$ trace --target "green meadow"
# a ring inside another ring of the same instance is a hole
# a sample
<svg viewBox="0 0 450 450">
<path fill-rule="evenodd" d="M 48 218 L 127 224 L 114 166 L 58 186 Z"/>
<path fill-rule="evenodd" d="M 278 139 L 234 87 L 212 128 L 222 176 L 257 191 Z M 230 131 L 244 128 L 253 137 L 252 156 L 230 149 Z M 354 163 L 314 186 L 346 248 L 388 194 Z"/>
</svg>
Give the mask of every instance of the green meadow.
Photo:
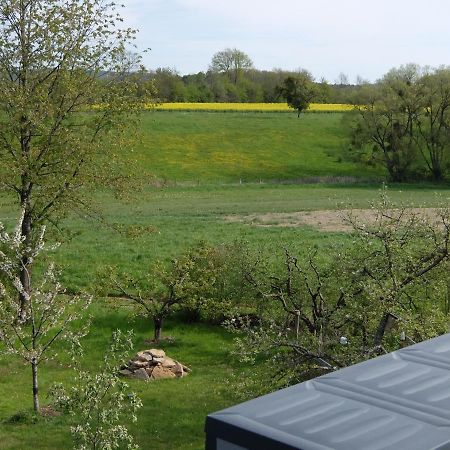
<svg viewBox="0 0 450 450">
<path fill-rule="evenodd" d="M 168 261 L 196 242 L 205 241 L 215 244 L 243 240 L 277 258 L 285 245 L 299 254 L 314 246 L 323 250 L 337 244 L 352 242 L 348 233 L 322 232 L 311 226 L 277 227 L 276 213 L 337 209 L 343 207 L 364 208 L 377 198 L 384 174 L 378 169 L 363 167 L 341 160 L 346 146 L 346 135 L 342 125 L 342 114 L 305 114 L 298 120 L 295 114 L 249 113 L 150 112 L 143 115 L 141 128 L 129 159 L 135 159 L 142 170 L 168 182 L 161 187 L 148 186 L 125 200 L 119 200 L 106 190 L 91 193 L 97 218 L 71 212 L 62 224 L 62 231 L 50 230 L 51 239 L 63 244 L 49 256 L 63 269 L 63 281 L 70 292 L 96 291 L 100 268 L 112 265 L 133 273 L 143 273 L 157 259 Z M 164 333 L 173 337 L 173 342 L 165 342 L 162 347 L 169 355 L 189 366 L 193 372 L 186 378 L 148 383 L 130 381 L 131 389 L 137 391 L 145 406 L 139 411 L 137 424 L 128 424 L 142 449 L 201 449 L 203 445 L 203 425 L 207 414 L 238 402 L 232 383 L 235 376 L 245 376 L 245 368 L 230 356 L 232 338 L 222 327 L 201 323 L 185 323 L 180 316 L 168 321 Z M 35 419 L 32 414 L 31 370 L 16 358 L 4 357 L 0 359 L 0 449 L 71 449 L 70 433 L 67 416 Z M 113 329 L 135 330 L 135 353 L 145 347 L 144 340 L 152 335 L 151 325 L 130 317 L 128 310 L 112 299 L 105 300 L 106 292 L 97 292 L 91 310 L 93 321 L 90 333 L 84 340 L 85 354 L 82 364 L 93 369 L 99 364 Z M 436 206 L 450 202 L 450 187 L 440 185 L 390 185 L 389 192 L 394 202 L 417 206 Z M 46 392 L 54 381 L 70 384 L 74 374 L 65 358 L 47 362 L 41 368 L 41 402 L 47 404 Z M 11 226 L 17 213 L 12 200 L 3 194 L 0 198 L 0 220 Z M 263 227 L 246 219 L 249 214 L 274 213 L 274 226 Z M 306 183 L 298 181 L 316 177 L 323 178 L 329 183 Z M 332 180 L 342 181 L 343 177 L 352 177 L 352 184 L 331 184 Z"/>
<path fill-rule="evenodd" d="M 341 159 L 347 145 L 347 136 L 341 122 L 345 113 L 303 114 L 298 119 L 296 114 L 265 113 L 154 112 L 143 113 L 138 142 L 134 149 L 134 157 L 141 168 L 158 177 L 172 181 L 188 181 L 202 183 L 236 183 L 242 181 L 298 180 L 304 178 L 329 176 L 367 178 L 379 178 L 383 176 L 383 170 L 359 166 Z"/>
</svg>

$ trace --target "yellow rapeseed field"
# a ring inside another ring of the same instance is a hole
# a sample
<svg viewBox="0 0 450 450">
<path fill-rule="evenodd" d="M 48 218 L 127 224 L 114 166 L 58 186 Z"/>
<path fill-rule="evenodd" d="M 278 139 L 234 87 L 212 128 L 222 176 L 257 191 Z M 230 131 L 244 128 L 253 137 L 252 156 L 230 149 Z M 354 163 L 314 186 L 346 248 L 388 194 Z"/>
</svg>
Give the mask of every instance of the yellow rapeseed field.
<svg viewBox="0 0 450 450">
<path fill-rule="evenodd" d="M 283 103 L 183 103 L 163 103 L 156 106 L 156 110 L 175 111 L 236 111 L 271 112 L 285 112 L 294 111 L 287 104 Z M 322 104 L 312 103 L 307 111 L 316 112 L 341 112 L 353 110 L 353 106 L 348 104 Z"/>
</svg>

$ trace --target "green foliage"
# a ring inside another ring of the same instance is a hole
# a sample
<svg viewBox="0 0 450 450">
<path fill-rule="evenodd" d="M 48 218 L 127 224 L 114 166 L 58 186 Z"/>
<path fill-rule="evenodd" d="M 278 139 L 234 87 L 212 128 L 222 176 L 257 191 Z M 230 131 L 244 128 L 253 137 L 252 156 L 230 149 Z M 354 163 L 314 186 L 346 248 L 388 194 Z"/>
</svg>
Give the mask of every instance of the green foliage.
<svg viewBox="0 0 450 450">
<path fill-rule="evenodd" d="M 377 85 L 365 85 L 361 91 L 360 104 L 354 106 L 358 112 L 351 127 L 352 145 L 364 155 L 370 154 L 369 162 L 384 165 L 393 181 L 404 181 L 412 177 L 431 178 L 436 181 L 443 181 L 448 173 L 450 157 L 449 137 L 450 119 L 450 70 L 445 68 L 430 70 L 412 64 L 389 71 Z"/>
<path fill-rule="evenodd" d="M 371 314 L 379 321 L 374 340 L 375 345 L 381 345 L 384 335 L 382 320 L 388 313 L 400 318 L 400 326 L 404 326 L 404 333 L 415 341 L 421 341 L 444 331 L 446 320 L 444 306 L 448 276 L 450 221 L 450 214 L 447 206 L 437 210 L 435 218 L 424 212 L 420 213 L 408 211 L 405 207 L 395 208 L 384 190 L 379 202 L 373 206 L 376 217 L 373 223 L 363 223 L 354 217 L 348 216 L 347 220 L 351 223 L 356 233 L 353 252 L 348 255 L 346 267 L 353 292 L 352 300 L 359 313 L 367 316 Z M 395 349 L 400 343 L 391 340 L 389 350 Z"/>
<path fill-rule="evenodd" d="M 240 240 L 227 244 L 213 245 L 206 243 L 190 248 L 177 262 L 181 262 L 190 266 L 189 275 L 191 282 L 189 288 L 189 294 L 186 301 L 182 304 L 182 309 L 192 320 L 202 320 L 214 323 L 221 323 L 224 319 L 234 316 L 236 312 L 248 308 L 254 309 L 254 299 L 247 288 L 244 277 L 244 268 L 248 258 L 249 248 L 248 243 Z"/>
<path fill-rule="evenodd" d="M 197 320 L 204 316 L 214 315 L 219 312 L 219 305 L 224 300 L 219 294 L 220 288 L 219 284 L 224 284 L 224 277 L 221 278 L 222 283 L 220 283 L 219 277 L 224 274 L 227 252 L 225 247 L 215 247 L 201 242 L 199 245 L 188 249 L 184 254 L 173 260 L 171 271 L 166 274 L 166 283 L 170 281 L 173 277 L 178 278 L 182 275 L 185 281 L 184 285 L 181 290 L 183 293 L 184 300 L 181 305 L 182 309 L 190 314 L 192 319 Z"/>
<path fill-rule="evenodd" d="M 43 0 L 24 2 L 9 0 L 2 3 L 0 10 L 0 47 L 2 51 L 0 85 L 0 157 L 0 188 L 10 190 L 17 196 L 17 200 L 26 210 L 25 218 L 32 226 L 53 217 L 73 203 L 75 194 L 86 184 L 99 182 L 99 175 L 114 178 L 115 174 L 100 169 L 110 169 L 115 145 L 121 146 L 118 132 L 131 122 L 142 101 L 148 98 L 149 92 L 145 88 L 142 100 L 137 94 L 141 87 L 136 65 L 140 62 L 134 55 L 126 54 L 125 47 L 133 41 L 135 30 L 120 28 L 121 18 L 114 4 L 96 0 L 71 0 L 67 2 L 54 2 Z M 116 139 L 109 139 L 113 133 Z"/>
<path fill-rule="evenodd" d="M 175 102 L 182 101 L 185 97 L 185 87 L 181 79 L 174 70 L 167 68 L 160 68 L 150 74 L 151 79 L 155 85 L 157 92 L 159 101 L 164 102 Z"/>
<path fill-rule="evenodd" d="M 416 122 L 417 130 L 416 140 L 428 172 L 434 180 L 443 180 L 450 172 L 450 70 L 447 68 L 441 68 L 429 73 L 425 73 L 419 82 L 419 88 L 421 90 L 423 97 L 421 105 L 424 109 L 424 113 L 420 114 Z"/>
<path fill-rule="evenodd" d="M 269 378 L 262 376 L 265 390 L 272 390 L 284 385 L 302 381 L 357 362 L 361 357 L 359 343 L 354 339 L 350 345 L 343 345 L 339 342 L 348 330 L 346 326 L 349 321 L 348 295 L 338 281 L 341 271 L 331 260 L 335 255 L 320 258 L 315 251 L 300 260 L 286 249 L 283 268 L 262 267 L 259 261 L 251 267 L 247 274 L 247 280 L 254 288 L 260 301 L 259 313 L 257 317 L 237 317 L 228 321 L 226 325 L 228 329 L 236 334 L 234 354 L 244 362 L 256 365 L 256 372 L 260 372 L 257 366 L 261 365 Z"/>
<path fill-rule="evenodd" d="M 154 329 L 154 339 L 157 343 L 161 338 L 163 322 L 177 310 L 183 310 L 194 318 L 218 316 L 229 308 L 229 299 L 223 296 L 225 289 L 229 282 L 226 277 L 226 268 L 230 249 L 224 246 L 213 247 L 203 242 L 196 246 L 188 249 L 181 255 L 171 260 L 169 266 L 160 261 L 155 262 L 142 278 L 122 273 L 118 273 L 117 269 L 109 268 L 105 269 L 108 275 L 102 275 L 105 284 L 117 295 L 127 300 L 131 301 L 137 313 L 153 321 Z"/>
<path fill-rule="evenodd" d="M 294 77 L 298 76 L 298 71 L 289 71 L 280 69 L 266 70 L 259 70 L 247 64 L 247 68 L 238 67 L 237 72 L 232 65 L 227 69 L 225 64 L 220 63 L 210 67 L 208 71 L 181 75 L 175 69 L 167 68 L 159 68 L 149 73 L 149 79 L 154 81 L 160 98 L 164 101 L 195 102 L 201 103 L 214 101 L 219 102 L 260 102 L 277 103 L 283 101 L 277 89 L 287 77 Z M 349 104 L 359 98 L 361 88 L 360 84 L 330 84 L 323 79 L 314 83 L 317 95 L 315 102 L 324 103 Z M 230 84 L 235 86 L 239 89 L 230 89 Z"/>
<path fill-rule="evenodd" d="M 212 57 L 210 68 L 211 72 L 225 73 L 232 83 L 237 84 L 244 72 L 249 70 L 253 67 L 253 63 L 248 55 L 241 51 L 235 48 L 229 48 L 218 52 Z"/>
<path fill-rule="evenodd" d="M 101 0 L 75 0 L 61 1 L 35 0 L 28 1 L 4 0 L 0 7 L 0 47 L 2 56 L 0 62 L 0 189 L 11 192 L 24 212 L 21 233 L 29 246 L 37 227 L 43 223 L 54 223 L 71 208 L 85 205 L 83 187 L 118 178 L 118 173 L 111 169 L 114 158 L 114 144 L 120 146 L 119 132 L 133 120 L 142 103 L 148 96 L 148 83 L 140 84 L 143 73 L 136 73 L 136 65 L 140 59 L 125 50 L 134 40 L 135 30 L 120 28 L 121 18 L 114 3 Z M 20 315 L 24 314 L 31 289 L 31 260 L 25 256 L 19 267 L 20 279 L 23 289 L 20 295 Z M 116 138 L 105 144 L 115 134 Z"/>
<path fill-rule="evenodd" d="M 301 71 L 295 76 L 287 77 L 279 87 L 278 91 L 281 96 L 286 99 L 288 105 L 297 111 L 299 117 L 301 112 L 305 111 L 316 95 L 316 88 L 314 84 L 312 75 L 306 71 Z"/>
<path fill-rule="evenodd" d="M 446 332 L 448 319 L 444 307 L 448 294 L 449 274 L 450 214 L 448 209 L 439 210 L 436 217 L 424 217 L 401 208 L 394 208 L 383 190 L 380 200 L 374 207 L 375 220 L 366 222 L 351 215 L 346 217 L 354 230 L 352 245 L 335 249 L 328 255 L 294 257 L 286 249 L 283 269 L 275 272 L 271 268 L 261 267 L 259 260 L 248 267 L 246 278 L 263 302 L 257 322 L 240 317 L 232 319 L 227 323 L 228 328 L 237 334 L 235 353 L 245 362 L 254 363 L 263 359 L 269 367 L 265 369 L 270 375 L 270 388 L 301 381 L 440 334 Z"/>
</svg>

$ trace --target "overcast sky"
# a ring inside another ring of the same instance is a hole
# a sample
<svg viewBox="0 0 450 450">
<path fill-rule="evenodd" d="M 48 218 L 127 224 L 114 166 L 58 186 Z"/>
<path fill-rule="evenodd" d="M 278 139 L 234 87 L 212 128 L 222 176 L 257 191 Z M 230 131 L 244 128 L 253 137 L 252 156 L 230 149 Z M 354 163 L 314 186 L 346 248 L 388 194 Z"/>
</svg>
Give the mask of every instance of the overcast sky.
<svg viewBox="0 0 450 450">
<path fill-rule="evenodd" d="M 206 71 L 214 53 L 222 49 L 236 47 L 249 55 L 258 69 L 268 69 L 279 68 L 293 70 L 304 67 L 317 78 L 325 77 L 330 82 L 336 81 L 340 72 L 347 74 L 350 81 L 355 81 L 357 75 L 372 81 L 380 77 L 391 68 L 410 62 L 433 66 L 450 64 L 450 0 L 220 0 L 121 0 L 125 7 L 122 12 L 127 24 L 139 29 L 138 45 L 139 49 L 152 48 L 144 58 L 147 68 L 168 67 L 175 68 L 182 74 Z"/>
</svg>

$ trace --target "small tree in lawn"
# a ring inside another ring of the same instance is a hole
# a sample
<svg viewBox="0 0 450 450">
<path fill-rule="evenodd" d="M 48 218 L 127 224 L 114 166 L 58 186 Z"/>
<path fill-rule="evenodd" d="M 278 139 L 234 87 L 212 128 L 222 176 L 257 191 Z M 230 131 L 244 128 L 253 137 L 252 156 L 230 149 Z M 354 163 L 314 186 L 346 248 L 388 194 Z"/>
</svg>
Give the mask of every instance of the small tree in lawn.
<svg viewBox="0 0 450 450">
<path fill-rule="evenodd" d="M 271 378 L 265 385 L 272 384 L 297 382 L 332 371 L 355 361 L 354 352 L 344 351 L 339 344 L 342 328 L 349 321 L 345 316 L 347 295 L 341 290 L 329 285 L 332 278 L 337 271 L 319 264 L 316 254 L 310 255 L 306 263 L 301 262 L 286 249 L 282 272 L 277 273 L 265 267 L 265 260 L 256 260 L 249 266 L 245 275 L 248 282 L 254 289 L 260 301 L 259 321 L 255 323 L 245 318 L 237 317 L 226 322 L 227 328 L 237 334 L 235 352 L 243 361 L 253 362 L 262 355 L 268 365 Z"/>
<path fill-rule="evenodd" d="M 165 319 L 171 315 L 173 311 L 185 298 L 181 293 L 186 279 L 186 273 L 178 273 L 175 277 L 171 278 L 167 277 L 167 273 L 158 266 L 154 266 L 151 270 L 142 280 L 129 274 L 122 274 L 114 273 L 110 275 L 110 282 L 115 294 L 124 299 L 131 301 L 136 309 L 136 315 L 145 317 L 153 322 L 154 333 L 153 338 L 154 342 L 159 342 L 162 336 L 162 330 Z M 160 278 L 160 279 L 154 277 L 157 272 Z"/>
<path fill-rule="evenodd" d="M 281 85 L 277 87 L 278 94 L 286 99 L 288 106 L 296 110 L 299 118 L 301 112 L 306 110 L 316 95 L 316 89 L 314 84 L 312 75 L 308 72 L 304 70 L 295 76 L 290 76 L 285 79 Z"/>
<path fill-rule="evenodd" d="M 133 437 L 122 423 L 130 420 L 135 423 L 137 419 L 136 412 L 142 405 L 141 400 L 134 392 L 130 392 L 128 384 L 119 378 L 118 371 L 120 365 L 127 354 L 132 348 L 132 333 L 124 334 L 119 330 L 113 333 L 110 346 L 104 357 L 103 366 L 99 372 L 92 372 L 84 370 L 77 366 L 77 375 L 75 379 L 75 385 L 68 389 L 60 384 L 54 386 L 51 393 L 57 407 L 70 414 L 73 419 L 71 430 L 76 450 L 122 449 L 133 450 L 139 448 L 134 442 Z"/>
<path fill-rule="evenodd" d="M 172 260 L 170 266 L 166 267 L 159 263 L 155 264 L 142 279 L 125 274 L 116 274 L 113 269 L 109 278 L 110 288 L 114 289 L 115 293 L 124 299 L 130 300 L 137 308 L 137 315 L 143 315 L 154 322 L 154 341 L 157 342 L 161 339 L 164 320 L 177 309 L 184 308 L 191 311 L 206 310 L 212 302 L 216 307 L 223 300 L 215 296 L 216 282 L 224 262 L 221 253 L 221 249 L 204 244 L 190 249 L 179 257 Z"/>
<path fill-rule="evenodd" d="M 44 241 L 45 228 L 43 227 L 39 236 L 35 242 L 26 242 L 26 237 L 21 233 L 24 217 L 23 213 L 13 234 L 8 234 L 0 222 L 0 341 L 3 345 L 2 350 L 8 354 L 18 355 L 31 366 L 32 376 L 33 404 L 36 412 L 40 411 L 38 388 L 38 367 L 45 360 L 56 356 L 55 343 L 59 340 L 68 340 L 75 343 L 86 333 L 86 326 L 75 330 L 71 326 L 74 321 L 80 319 L 90 302 L 90 297 L 72 297 L 64 295 L 64 291 L 57 279 L 57 272 L 52 264 L 48 267 L 41 279 L 30 292 L 26 291 L 18 275 L 18 270 L 22 266 L 25 257 L 27 261 L 35 261 L 46 248 Z M 25 296 L 29 307 L 24 315 L 19 316 L 20 304 L 19 296 Z"/>
</svg>

